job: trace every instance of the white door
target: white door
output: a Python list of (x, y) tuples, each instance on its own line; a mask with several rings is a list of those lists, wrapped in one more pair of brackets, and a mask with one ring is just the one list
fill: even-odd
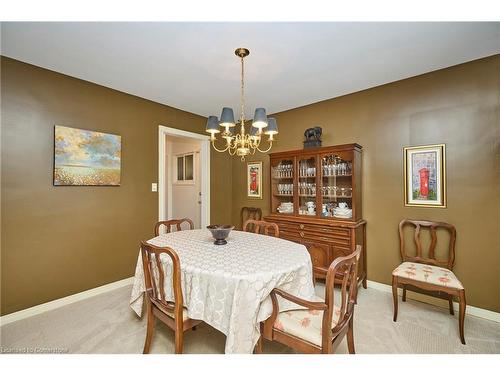
[(169, 166), (172, 173), (172, 182), (170, 191), (172, 195), (170, 202), (172, 202), (171, 217), (173, 219), (188, 218), (192, 220), (196, 229), (201, 227), (201, 187), (200, 154), (200, 142), (196, 141), (179, 141), (173, 140), (172, 144), (172, 154), (170, 166)]

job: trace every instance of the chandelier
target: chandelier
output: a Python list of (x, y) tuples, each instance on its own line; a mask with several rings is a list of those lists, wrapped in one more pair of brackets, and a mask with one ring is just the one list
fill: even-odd
[[(244, 85), (244, 58), (250, 54), (249, 50), (245, 48), (237, 48), (234, 53), (241, 59), (241, 79), (240, 116), (238, 124), (241, 126), (238, 133), (235, 130), (237, 124), (234, 119), (233, 109), (228, 107), (224, 107), (221, 114), (220, 120), (215, 116), (209, 116), (206, 125), (206, 130), (210, 135), (211, 142), (214, 149), (219, 152), (228, 152), (231, 156), (235, 155), (240, 156), (243, 161), (247, 155), (253, 155), (257, 151), (265, 153), (271, 149), (274, 135), (278, 133), (278, 127), (275, 119), (267, 117), (265, 108), (256, 108), (252, 123), (248, 132), (245, 130), (245, 108)], [(215, 142), (217, 141), (216, 134), (222, 131), (221, 138), (225, 142), (225, 146), (221, 149), (216, 147)], [(262, 150), (260, 146), (263, 135), (268, 135), (267, 140), (269, 144), (268, 149)]]

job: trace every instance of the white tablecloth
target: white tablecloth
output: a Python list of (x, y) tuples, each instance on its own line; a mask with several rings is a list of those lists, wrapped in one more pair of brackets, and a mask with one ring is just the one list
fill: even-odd
[[(238, 231), (232, 231), (228, 238), (228, 245), (215, 246), (210, 231), (204, 229), (175, 232), (155, 237), (147, 242), (157, 246), (169, 246), (178, 253), (180, 260), (183, 297), (188, 316), (193, 319), (202, 320), (227, 335), (225, 353), (251, 353), (260, 335), (258, 323), (270, 317), (272, 306), (269, 294), (273, 288), (278, 287), (300, 297), (309, 299), (314, 297), (314, 286), (312, 280), (312, 266), (310, 257), (304, 245), (273, 237)], [(145, 289), (142, 260), (139, 253), (130, 306), (141, 317)], [(164, 287), (167, 299), (172, 300), (171, 277), (171, 260), (166, 256), (162, 260), (167, 275)], [(288, 302), (280, 298), (280, 309), (285, 310), (299, 307)]]

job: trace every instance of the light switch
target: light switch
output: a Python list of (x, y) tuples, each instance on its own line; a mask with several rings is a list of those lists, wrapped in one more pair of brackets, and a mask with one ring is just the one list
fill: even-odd
[(158, 184), (156, 183), (152, 183), (151, 186), (151, 191), (153, 192), (157, 192), (158, 190)]

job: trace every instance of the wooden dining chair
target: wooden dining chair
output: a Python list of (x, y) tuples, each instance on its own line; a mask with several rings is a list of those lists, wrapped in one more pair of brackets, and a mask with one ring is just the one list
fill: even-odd
[[(175, 354), (182, 354), (184, 332), (198, 325), (201, 321), (188, 318), (187, 313), (187, 309), (183, 307), (183, 297), (181, 287), (181, 275), (179, 258), (176, 252), (172, 249), (168, 247), (157, 247), (148, 243), (143, 241), (141, 244), (141, 250), (145, 281), (146, 290), (147, 320), (147, 332), (143, 350), (143, 354), (149, 353), (151, 343), (154, 329), (155, 318), (157, 318), (174, 331), (175, 337)], [(171, 283), (174, 301), (167, 301), (165, 297), (164, 284), (165, 286), (165, 273), (162, 264), (162, 254), (170, 258), (172, 262), (172, 278)]]
[(187, 218), (182, 218), (184, 219), (173, 219), (164, 221), (160, 221), (156, 223), (155, 228), (155, 236), (159, 236), (160, 226), (164, 225), (167, 233), (171, 233), (171, 227), (175, 225), (177, 231), (181, 231), (182, 229), (181, 224), (185, 223), (186, 221), (189, 225), (190, 230), (194, 229), (194, 225), (193, 221)]
[(243, 225), (243, 231), (248, 232), (252, 232), (257, 234), (261, 234), (270, 235), (269, 231), (271, 228), (273, 233), (272, 235), (279, 238), (279, 228), (277, 224), (269, 222), (249, 219)]
[[(252, 207), (242, 207), (240, 214), (241, 218), (240, 224), (242, 229), (245, 222), (250, 219), (255, 220), (261, 220), (262, 218), (262, 211), (260, 208)], [(250, 229), (253, 230), (253, 228)]]
[[(453, 298), (457, 296), (459, 303), (459, 329), (461, 342), (465, 345), (464, 330), (464, 322), (466, 305), (465, 290), (462, 284), (452, 271), (455, 258), (456, 228), (452, 225), (447, 223), (404, 219), (399, 224), (400, 250), (402, 262), (392, 273), (392, 286), (394, 309), (394, 322), (396, 322), (398, 313), (398, 287), (403, 287), (402, 302), (406, 301), (406, 289), (448, 300), (450, 314), (454, 316)], [(437, 234), (438, 229), (446, 230), (449, 234), (448, 250), (446, 258), (438, 260), (436, 256)], [(404, 231), (405, 226), (410, 226), (414, 229), (413, 238), (416, 248), (416, 255), (409, 255), (405, 248)], [(430, 245), (425, 255), (423, 252), (423, 247), (420, 235), (422, 229), (430, 231)]]
[[(271, 293), (273, 312), (269, 319), (264, 322), (262, 332), (264, 338), (271, 341), (277, 341), (303, 353), (327, 354), (332, 353), (346, 335), (349, 354), (355, 354), (353, 327), (354, 309), (357, 291), (357, 271), (361, 250), (361, 246), (357, 244), (355, 252), (345, 257), (340, 257), (334, 260), (327, 271), (325, 294), (324, 300), (318, 301), (308, 301), (292, 295), (280, 289), (274, 289)], [(278, 296), (307, 308), (303, 309), (279, 312)], [(334, 303), (334, 285), (336, 276), (341, 279), (340, 300), (340, 306)]]

